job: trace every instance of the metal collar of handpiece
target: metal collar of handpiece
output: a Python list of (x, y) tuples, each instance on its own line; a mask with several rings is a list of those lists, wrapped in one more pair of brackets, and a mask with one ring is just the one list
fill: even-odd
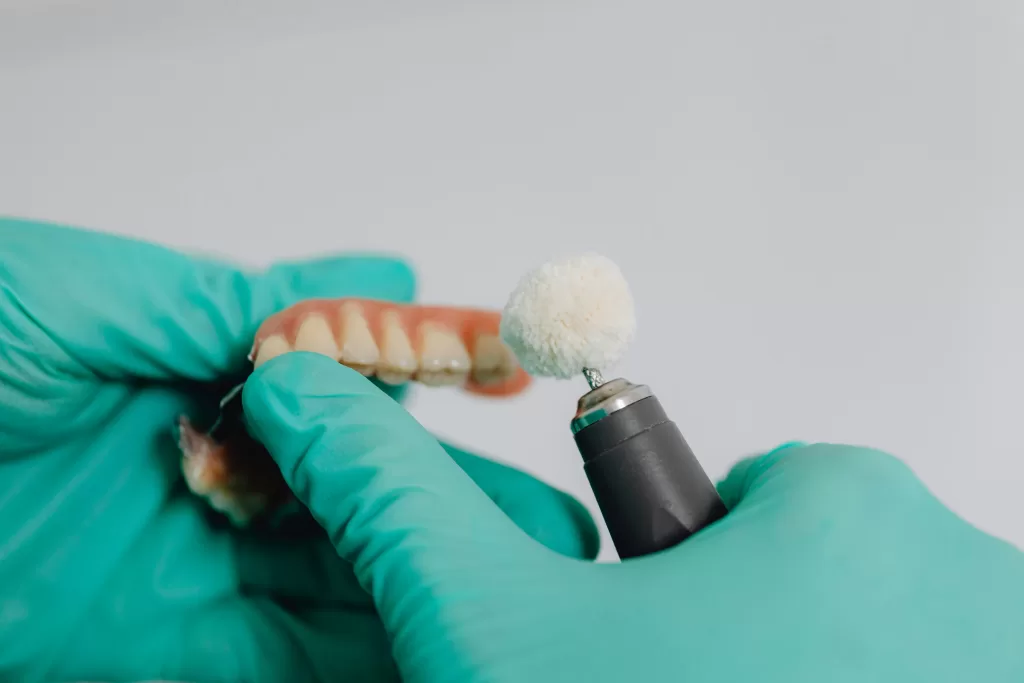
[(571, 423), (571, 430), (574, 435), (590, 425), (595, 423), (617, 411), (653, 395), (648, 385), (636, 385), (622, 378), (617, 378), (601, 385), (581, 397), (578, 402), (577, 412)]

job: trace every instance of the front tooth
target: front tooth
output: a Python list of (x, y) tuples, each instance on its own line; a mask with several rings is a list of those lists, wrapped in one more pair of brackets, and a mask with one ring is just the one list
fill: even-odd
[(296, 336), (294, 348), (298, 351), (306, 351), (318, 353), (334, 359), (339, 359), (339, 350), (332, 330), (326, 319), (319, 314), (307, 317), (302, 323)]
[(510, 378), (515, 374), (518, 367), (518, 363), (512, 351), (499, 337), (491, 335), (483, 335), (477, 338), (473, 356), (473, 380), (481, 385), (497, 384)]
[(405, 331), (398, 313), (390, 309), (382, 315), (380, 341), (381, 354), (376, 375), (380, 381), (393, 385), (398, 385), (408, 381), (416, 370), (417, 366), (415, 354), (408, 336)]
[(358, 305), (350, 303), (344, 306), (341, 313), (341, 332), (340, 336), (341, 344), (338, 357), (340, 362), (368, 376), (372, 374), (380, 358), (380, 352), (371, 332), (367, 321)]
[(471, 365), (471, 359), (459, 336), (447, 328), (425, 322), (422, 328), (419, 371), (416, 378), (424, 384), (431, 386), (461, 385), (468, 375)]
[(289, 344), (283, 335), (276, 334), (268, 337), (260, 344), (254, 364), (254, 368), (258, 368), (263, 364), (273, 358), (288, 352), (292, 350)]

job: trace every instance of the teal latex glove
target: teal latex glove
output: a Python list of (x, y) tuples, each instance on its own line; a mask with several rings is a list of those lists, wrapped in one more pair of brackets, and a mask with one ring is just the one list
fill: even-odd
[(703, 683), (865, 683), (1024, 681), (1024, 553), (979, 531), (941, 505), (899, 460), (871, 450), (829, 445), (791, 446), (740, 463), (719, 487), (731, 513), (671, 550), (619, 564), (595, 564), (556, 555), (510, 524), (422, 427), (357, 373), (310, 354), (292, 352), (268, 362), (247, 381), (242, 398), (252, 432), (269, 447), (292, 488), (330, 534), (340, 555), (354, 564), (358, 580), (374, 598), (405, 681), (507, 681), (688, 681)]
[[(247, 274), (226, 265), (111, 236), (25, 221), (0, 220), (0, 680), (24, 682), (73, 680), (289, 681), (388, 680), (397, 676), (386, 636), (372, 603), (322, 531), (304, 540), (238, 532), (221, 523), (183, 484), (172, 428), (179, 413), (210, 417), (225, 386), (212, 386), (243, 371), (253, 334), (263, 318), (303, 297), (362, 296), (405, 301), (414, 297), (414, 278), (405, 264), (388, 258), (346, 257), (277, 266), (261, 274)], [(445, 461), (470, 474), (476, 491), (497, 505), (528, 534), (557, 551), (578, 557), (596, 556), (596, 530), (580, 504), (520, 472), (450, 448)], [(400, 404), (375, 388), (390, 410)]]

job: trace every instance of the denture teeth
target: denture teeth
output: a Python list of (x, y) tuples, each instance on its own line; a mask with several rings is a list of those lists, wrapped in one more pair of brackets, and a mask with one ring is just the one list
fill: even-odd
[(498, 336), (490, 335), (482, 335), (477, 338), (473, 356), (473, 365), (472, 376), (474, 381), (481, 385), (487, 385), (499, 383), (508, 379), (514, 375), (518, 367), (517, 361), (512, 351)]
[(367, 376), (372, 375), (376, 369), (380, 358), (380, 352), (364, 315), (358, 304), (348, 303), (343, 306), (341, 312), (341, 326), (339, 359), (341, 363), (354, 369)]
[(263, 364), (275, 357), (291, 351), (292, 349), (288, 342), (283, 335), (275, 334), (264, 339), (260, 345), (254, 363), (254, 368), (258, 368)]
[(296, 335), (294, 347), (296, 351), (306, 351), (318, 353), (338, 360), (340, 352), (330, 325), (321, 314), (308, 316), (302, 323)]
[(379, 380), (387, 384), (398, 385), (406, 382), (410, 379), (417, 368), (416, 356), (409, 338), (405, 331), (399, 314), (394, 311), (385, 311), (381, 317), (380, 348), (381, 353), (377, 369), (376, 375)]
[(424, 323), (421, 329), (421, 343), (419, 369), (416, 378), (422, 383), (429, 386), (445, 386), (462, 384), (466, 379), (471, 367), (471, 358), (460, 338), (452, 331), (444, 327), (429, 323)]

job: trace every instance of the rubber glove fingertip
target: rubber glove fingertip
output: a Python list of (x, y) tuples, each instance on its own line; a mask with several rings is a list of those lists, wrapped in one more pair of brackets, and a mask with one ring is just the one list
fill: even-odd
[(763, 454), (748, 457), (741, 460), (732, 467), (726, 476), (717, 486), (719, 494), (722, 498), (727, 508), (731, 509), (737, 505), (749, 491), (756, 479), (794, 449), (805, 447), (807, 443), (799, 441), (786, 442)]
[(294, 428), (316, 417), (315, 406), (318, 400), (374, 388), (367, 379), (354, 370), (320, 354), (301, 351), (293, 351), (272, 359), (259, 367), (252, 373), (243, 388), (243, 407), (250, 430), (256, 438), (263, 440), (273, 435), (268, 430), (283, 423)]

